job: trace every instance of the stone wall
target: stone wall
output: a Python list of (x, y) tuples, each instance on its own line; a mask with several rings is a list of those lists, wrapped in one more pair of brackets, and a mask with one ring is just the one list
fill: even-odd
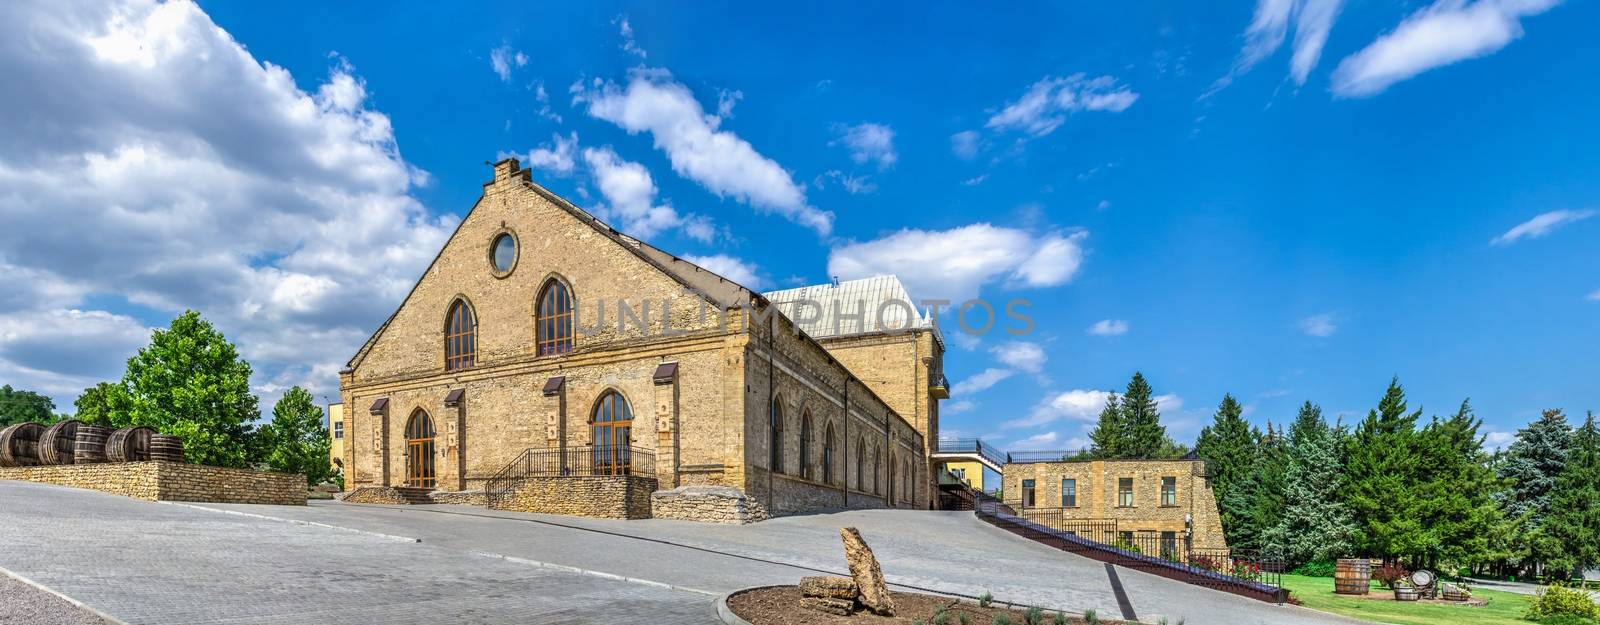
[(506, 496), (490, 506), (495, 509), (535, 513), (555, 514), (622, 519), (651, 518), (651, 494), (657, 487), (657, 479), (638, 476), (596, 476), (591, 477), (570, 477), (528, 478), (515, 485)]
[[(1020, 508), (1023, 480), (1034, 480), (1034, 508), (1044, 510), (1059, 510), (1067, 520), (1116, 520), (1118, 531), (1147, 532), (1173, 531), (1182, 536), (1186, 516), (1191, 519), (1194, 548), (1226, 548), (1216, 502), (1205, 473), (1204, 462), (1196, 460), (1093, 460), (1006, 464), (1003, 476), (1004, 497), (1007, 503)], [(1159, 499), (1163, 477), (1175, 478), (1176, 496), (1174, 503), (1164, 506)], [(1121, 505), (1117, 484), (1121, 478), (1133, 479), (1133, 505)], [(1063, 506), (1062, 492), (1063, 479), (1075, 479), (1076, 506)]]
[(366, 486), (357, 488), (337, 497), (341, 501), (349, 503), (403, 505), (410, 503), (393, 487)]
[(652, 514), (655, 518), (731, 524), (743, 524), (765, 520), (770, 517), (759, 501), (749, 497), (737, 488), (714, 486), (683, 486), (672, 490), (658, 491), (652, 494)]
[(0, 468), (0, 479), (21, 480), (90, 489), (147, 500), (288, 505), (305, 505), (307, 489), (305, 477), (300, 475), (198, 465), (151, 461), (142, 462)]

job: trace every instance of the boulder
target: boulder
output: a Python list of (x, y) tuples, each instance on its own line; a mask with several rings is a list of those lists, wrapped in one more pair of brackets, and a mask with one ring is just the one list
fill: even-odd
[(851, 616), (854, 606), (854, 601), (840, 599), (809, 597), (805, 597), (800, 600), (801, 607), (826, 613), (842, 616)]
[(813, 576), (811, 577), (803, 577), (800, 582), (799, 588), (803, 596), (807, 597), (855, 600), (858, 595), (858, 588), (856, 583), (853, 579), (844, 577), (830, 577)]
[(884, 577), (877, 559), (856, 528), (847, 527), (839, 529), (844, 546), (848, 566), (859, 593), (858, 599), (865, 607), (882, 616), (893, 616), (895, 612), (894, 604), (887, 588)]

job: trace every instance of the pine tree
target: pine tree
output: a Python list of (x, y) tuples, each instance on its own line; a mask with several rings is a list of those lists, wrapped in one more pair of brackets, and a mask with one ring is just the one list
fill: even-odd
[(1560, 572), (1569, 572), (1600, 565), (1600, 427), (1591, 411), (1572, 439), (1567, 462), (1549, 495), (1550, 508), (1542, 528), (1553, 544), (1561, 545), (1560, 551), (1548, 560), (1551, 567)]
[(1121, 419), (1122, 415), (1119, 398), (1115, 392), (1109, 394), (1107, 401), (1100, 414), (1096, 427), (1089, 435), (1092, 447), (1091, 454), (1097, 458), (1120, 458), (1124, 443), (1124, 427)]
[(1227, 536), (1231, 547), (1264, 551), (1280, 551), (1283, 545), (1272, 542), (1271, 530), (1281, 523), (1285, 505), (1287, 445), (1269, 421), (1267, 431), (1255, 447), (1256, 452), (1248, 475), (1242, 483), (1229, 494), (1223, 504), (1225, 508), (1234, 510), (1236, 514), (1235, 527)]
[(1166, 435), (1165, 427), (1161, 425), (1159, 410), (1151, 388), (1141, 373), (1136, 372), (1127, 387), (1121, 402), (1121, 424), (1123, 428), (1125, 446), (1117, 457), (1128, 458), (1158, 458), (1175, 446)]
[(1426, 538), (1413, 505), (1412, 490), (1418, 474), (1415, 424), (1421, 411), (1408, 413), (1403, 389), (1395, 377), (1377, 407), (1358, 426), (1347, 444), (1346, 482), (1345, 500), (1358, 524), (1357, 550), (1363, 555), (1382, 557), (1412, 556), (1427, 552)]
[(1259, 435), (1242, 416), (1242, 407), (1229, 393), (1222, 400), (1214, 416), (1214, 423), (1202, 429), (1195, 446), (1196, 453), (1205, 462), (1212, 490), (1219, 504), (1224, 532), (1232, 543), (1237, 541), (1234, 531), (1245, 511), (1232, 508), (1227, 504), (1236, 501), (1229, 496), (1244, 484), (1254, 466)]
[(1355, 525), (1347, 509), (1340, 500), (1342, 464), (1336, 430), (1327, 424), (1319, 407), (1308, 401), (1303, 404), (1289, 431), (1287, 465), (1285, 469), (1284, 508), (1279, 523), (1266, 533), (1266, 544), (1282, 547), (1285, 561), (1293, 566), (1308, 562), (1332, 560), (1348, 554)]
[(1434, 419), (1418, 435), (1418, 476), (1413, 485), (1412, 506), (1425, 532), (1426, 551), (1422, 554), (1429, 566), (1437, 567), (1441, 561), (1457, 565), (1479, 565), (1491, 556), (1490, 536), (1500, 517), (1492, 495), (1499, 490), (1499, 482), (1489, 467), (1489, 457), (1482, 449), (1483, 439), (1479, 433), (1483, 422), (1475, 416), (1468, 401), (1463, 401), (1457, 413), (1448, 419)]
[(129, 360), (121, 385), (126, 392), (111, 393), (111, 412), (114, 427), (144, 426), (182, 438), (187, 459), (195, 463), (241, 468), (249, 459), (251, 425), (259, 416), (258, 400), (250, 391), (251, 366), (240, 358), (236, 348), (195, 311), (188, 311), (173, 320), (169, 329), (154, 331), (150, 343)]
[(1509, 539), (1510, 559), (1516, 564), (1531, 565), (1546, 556), (1559, 556), (1560, 546), (1544, 538), (1541, 528), (1550, 510), (1550, 494), (1566, 463), (1574, 432), (1560, 409), (1544, 410), (1540, 419), (1519, 430), (1513, 442), (1502, 454), (1495, 471), (1508, 487), (1496, 494), (1503, 514), (1514, 526)]
[(265, 462), (275, 471), (304, 474), (311, 485), (319, 484), (331, 475), (329, 455), (330, 441), (322, 409), (317, 406), (311, 394), (300, 387), (295, 385), (274, 405), (272, 422), (261, 431), (260, 440)]

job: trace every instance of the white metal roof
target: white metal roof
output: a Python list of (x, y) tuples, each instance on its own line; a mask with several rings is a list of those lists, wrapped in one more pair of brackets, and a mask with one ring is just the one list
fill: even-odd
[(905, 330), (909, 328), (936, 329), (934, 321), (925, 311), (920, 309), (897, 277), (889, 274), (866, 278), (769, 292), (762, 294), (811, 337), (816, 338)]

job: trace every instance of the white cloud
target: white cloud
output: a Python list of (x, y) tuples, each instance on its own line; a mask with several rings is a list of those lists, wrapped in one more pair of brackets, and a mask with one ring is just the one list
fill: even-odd
[(981, 135), (975, 131), (968, 130), (955, 133), (951, 136), (952, 153), (964, 160), (971, 160), (976, 156), (981, 146)]
[(1432, 69), (1494, 53), (1522, 36), (1521, 18), (1541, 13), (1559, 4), (1561, 0), (1436, 0), (1433, 4), (1406, 17), (1394, 30), (1379, 37), (1365, 48), (1341, 61), (1332, 78), (1332, 89), (1335, 95), (1343, 97), (1362, 97), (1376, 94), (1397, 83)]
[[(30, 83), (0, 101), (0, 212), (7, 227), (0, 230), (0, 267), (36, 280), (40, 300), (0, 297), (0, 325), (13, 333), (0, 356), (0, 374), (13, 384), (39, 386), (64, 398), (88, 383), (114, 377), (148, 330), (124, 313), (97, 309), (86, 302), (127, 300), (163, 318), (194, 307), (237, 343), (256, 369), (258, 379), (292, 380), (323, 394), (337, 389), (337, 371), (401, 299), (454, 227), (455, 217), (435, 217), (411, 195), (429, 176), (402, 159), (388, 116), (368, 108), (364, 82), (340, 59), (316, 90), (303, 92), (286, 69), (257, 60), (191, 2), (6, 5), (0, 24), (0, 74)], [(39, 340), (96, 346), (50, 354)]]
[(989, 119), (985, 125), (989, 129), (999, 131), (1020, 130), (1034, 137), (1048, 135), (1061, 125), (1069, 114), (1081, 111), (1098, 111), (1123, 112), (1137, 100), (1139, 95), (1110, 76), (1102, 76), (1091, 79), (1080, 73), (1065, 77), (1048, 76), (1031, 85), (1021, 98), (1008, 104)]
[[(970, 400), (954, 400), (940, 406), (940, 412), (944, 415), (953, 415), (966, 413), (971, 411), (976, 408), (977, 404)], [(952, 434), (945, 432), (942, 436), (954, 438)]]
[(596, 212), (605, 219), (619, 222), (622, 230), (635, 237), (646, 239), (672, 228), (683, 227), (685, 235), (708, 242), (714, 233), (708, 219), (694, 215), (682, 216), (669, 204), (656, 202), (657, 189), (649, 172), (642, 164), (621, 159), (610, 147), (585, 148), (582, 153), (586, 165), (607, 204), (595, 207)]
[(989, 174), (981, 174), (979, 175), (961, 182), (965, 186), (976, 186), (984, 182), (989, 176)]
[(1305, 334), (1316, 337), (1325, 338), (1333, 335), (1338, 329), (1334, 315), (1330, 313), (1323, 313), (1303, 318), (1298, 325)]
[[(568, 137), (563, 137), (558, 133), (552, 134), (552, 141), (541, 145), (530, 151), (522, 158), (529, 167), (546, 171), (556, 176), (565, 177), (571, 175), (575, 169), (576, 162), (575, 158), (578, 138), (575, 132), (571, 132)], [(508, 155), (502, 154), (502, 158)]]
[(522, 52), (513, 50), (509, 44), (504, 44), (491, 50), (491, 67), (503, 82), (510, 82), (513, 67), (525, 67), (530, 59)]
[(634, 32), (626, 15), (620, 15), (612, 22), (618, 26), (620, 35), (623, 41), (621, 47), (624, 51), (637, 56), (641, 59), (648, 57), (646, 51), (639, 47), (635, 39)]
[[(537, 80), (529, 85), (529, 89), (533, 91), (535, 96), (535, 101), (538, 106), (536, 113), (541, 117), (555, 122), (559, 124), (563, 122), (563, 117), (553, 111), (550, 102), (549, 96), (544, 83), (542, 80)], [(507, 122), (509, 130), (509, 119)]]
[(1057, 432), (1051, 431), (1023, 438), (1008, 446), (1009, 450), (1027, 451), (1041, 450), (1042, 446), (1050, 445), (1056, 442), (1059, 436)]
[(1600, 290), (1597, 290), (1587, 296), (1586, 299), (1590, 301), (1600, 301)]
[(1514, 432), (1490, 431), (1484, 435), (1483, 449), (1490, 452), (1502, 450), (1507, 447), (1514, 441), (1516, 435)]
[(952, 396), (960, 398), (986, 390), (1015, 374), (1013, 370), (999, 368), (988, 368), (955, 384), (951, 391)]
[(748, 288), (758, 290), (766, 286), (767, 281), (759, 276), (758, 268), (753, 264), (732, 256), (724, 254), (714, 255), (684, 255), (684, 259), (701, 267)]
[(1107, 391), (1075, 389), (1058, 393), (1047, 397), (1037, 405), (1026, 417), (1005, 422), (1002, 427), (1009, 428), (1032, 427), (1064, 419), (1078, 422), (1089, 423), (1095, 421), (1104, 407), (1111, 393)]
[(741, 90), (729, 90), (723, 89), (719, 91), (717, 112), (718, 117), (725, 119), (731, 118), (733, 109), (736, 104), (739, 100), (743, 99), (744, 95)]
[(892, 273), (900, 278), (915, 299), (949, 299), (957, 303), (976, 297), (985, 284), (998, 280), (1013, 286), (1042, 287), (1057, 286), (1071, 281), (1081, 267), (1086, 231), (1079, 230), (1035, 236), (1026, 231), (981, 223), (940, 231), (905, 229), (872, 241), (843, 243), (835, 246), (829, 255), (829, 273), (845, 280)]
[(862, 123), (853, 126), (835, 125), (835, 132), (838, 138), (829, 145), (843, 144), (849, 149), (852, 160), (858, 164), (876, 163), (880, 169), (885, 169), (894, 165), (898, 157), (893, 144), (894, 131), (886, 125), (871, 123)]
[(1116, 319), (1106, 319), (1097, 322), (1088, 329), (1089, 334), (1097, 336), (1119, 336), (1126, 333), (1129, 329), (1128, 321)]
[(1295, 29), (1290, 66), (1290, 75), (1297, 85), (1303, 85), (1318, 62), (1330, 31), (1343, 6), (1343, 0), (1258, 0), (1253, 16), (1243, 35), (1245, 42), (1229, 73), (1216, 81), (1205, 95), (1209, 95), (1223, 88), (1280, 49), (1286, 37), (1292, 19)]
[(1310, 72), (1317, 65), (1331, 29), (1342, 8), (1343, 0), (1304, 0), (1298, 4), (1298, 11), (1291, 63), (1291, 75), (1297, 84), (1304, 85)]
[(867, 176), (859, 176), (845, 173), (839, 170), (828, 170), (822, 175), (817, 177), (813, 182), (819, 190), (826, 188), (830, 181), (838, 183), (844, 190), (853, 195), (872, 193), (877, 190), (877, 185)]
[(1034, 343), (1022, 341), (1013, 341), (991, 347), (990, 352), (996, 359), (1007, 365), (1026, 372), (1035, 373), (1040, 372), (1048, 357), (1042, 348)]
[(1493, 245), (1506, 245), (1525, 238), (1534, 239), (1544, 237), (1558, 228), (1590, 218), (1598, 214), (1594, 209), (1572, 210), (1563, 209), (1540, 214), (1510, 229), (1489, 242)]
[(587, 103), (589, 116), (615, 124), (632, 134), (649, 132), (655, 146), (666, 153), (675, 172), (698, 183), (719, 196), (731, 196), (762, 211), (776, 213), (825, 235), (831, 231), (833, 214), (808, 205), (804, 190), (782, 166), (756, 151), (752, 145), (732, 132), (720, 129), (721, 118), (707, 114), (687, 87), (677, 82), (664, 70), (638, 68), (631, 71), (626, 87), (597, 79), (590, 89), (578, 84), (573, 85), (574, 103)]

